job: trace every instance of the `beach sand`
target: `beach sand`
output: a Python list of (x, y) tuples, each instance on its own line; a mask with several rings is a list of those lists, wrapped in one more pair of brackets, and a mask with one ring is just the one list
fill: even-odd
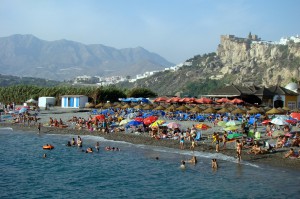
[[(135, 144), (140, 144), (156, 146), (161, 146), (170, 148), (179, 149), (179, 141), (170, 139), (155, 139), (148, 136), (148, 133), (143, 133), (139, 135), (135, 133), (124, 132), (118, 133), (103, 133), (99, 131), (79, 130), (70, 127), (64, 128), (50, 127), (46, 126), (50, 117), (63, 120), (65, 122), (73, 117), (73, 116), (80, 117), (87, 119), (89, 117), (90, 113), (88, 109), (63, 109), (58, 107), (54, 107), (49, 110), (41, 110), (38, 116), (39, 122), (44, 125), (41, 129), (41, 133), (54, 134), (62, 134), (85, 135), (92, 135), (104, 137), (105, 139), (119, 141), (124, 141)], [(284, 169), (300, 170), (300, 159), (284, 158), (284, 154), (288, 152), (289, 148), (276, 149), (276, 152), (256, 155), (252, 154), (247, 154), (248, 149), (243, 149), (242, 154), (242, 161), (245, 161), (259, 165), (262, 165), (276, 167)], [(28, 126), (27, 124), (14, 124), (9, 119), (0, 123), (0, 127), (11, 127), (15, 130), (30, 131), (34, 131), (38, 132), (37, 125)], [(211, 145), (211, 140), (207, 138), (198, 142), (198, 146), (195, 147), (195, 151), (200, 151), (204, 152), (217, 153), (215, 150), (215, 145)], [(227, 144), (227, 149), (222, 151), (222, 143), (220, 143), (221, 153), (232, 157), (236, 157), (235, 142)], [(197, 123), (192, 121), (175, 121), (181, 124), (181, 129), (185, 129)], [(211, 135), (215, 131), (220, 130), (220, 127), (215, 127), (203, 132), (204, 136), (207, 137)], [(185, 150), (190, 150), (190, 142), (186, 142)], [(297, 151), (300, 149), (299, 147), (292, 147)], [(209, 123), (205, 123), (211, 126), (214, 126)], [(260, 127), (261, 132), (263, 127)], [(262, 139), (265, 139), (262, 135)]]

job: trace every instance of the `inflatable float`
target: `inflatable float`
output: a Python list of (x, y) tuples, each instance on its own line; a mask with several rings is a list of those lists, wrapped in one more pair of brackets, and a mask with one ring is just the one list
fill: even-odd
[(54, 149), (54, 146), (47, 144), (48, 145), (44, 145), (43, 148), (45, 150), (50, 150)]

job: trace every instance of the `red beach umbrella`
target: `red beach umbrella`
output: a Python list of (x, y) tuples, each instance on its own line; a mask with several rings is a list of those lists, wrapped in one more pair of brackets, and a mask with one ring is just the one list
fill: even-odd
[(291, 117), (295, 119), (300, 120), (300, 113), (298, 113), (294, 112), (290, 114)]
[(156, 121), (158, 118), (157, 116), (150, 116), (146, 118), (143, 120), (143, 122), (145, 125), (149, 125)]
[(97, 115), (93, 117), (93, 120), (102, 121), (106, 118), (105, 117), (104, 115)]
[(197, 99), (193, 100), (197, 103), (202, 104), (211, 104), (213, 101), (212, 100), (208, 98), (203, 97), (199, 99)]
[(263, 123), (261, 124), (266, 125), (272, 121), (268, 119), (269, 120), (265, 120), (261, 122)]
[(244, 102), (243, 100), (235, 98), (236, 99), (231, 100), (230, 102), (234, 104), (240, 104)]
[(142, 123), (144, 120), (144, 118), (140, 117), (136, 117), (134, 120)]
[(230, 102), (230, 100), (226, 98), (222, 98), (215, 101), (218, 103), (226, 103)]
[(168, 98), (166, 97), (159, 97), (155, 99), (154, 102), (164, 102), (168, 100)]

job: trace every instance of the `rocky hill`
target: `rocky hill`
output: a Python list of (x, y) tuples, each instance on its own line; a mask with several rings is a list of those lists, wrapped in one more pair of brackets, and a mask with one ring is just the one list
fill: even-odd
[(154, 75), (149, 78), (139, 80), (131, 84), (124, 83), (120, 86), (129, 87), (136, 86), (143, 87), (147, 87), (154, 90), (160, 95), (173, 95), (178, 92), (183, 95), (196, 96), (203, 94), (208, 94), (211, 90), (222, 87), (226, 84), (234, 84), (247, 86), (251, 85), (264, 86), (268, 87), (277, 84), (284, 86), (293, 80), (299, 80), (300, 68), (300, 43), (289, 41), (285, 44), (278, 44), (274, 42), (269, 42), (263, 41), (255, 35), (250, 34), (245, 38), (239, 38), (232, 35), (225, 35), (221, 36), (221, 41), (217, 48), (216, 52), (202, 55), (197, 55), (192, 58), (187, 60), (187, 64), (176, 71), (165, 71)]
[(32, 35), (12, 35), (12, 36), (0, 38), (0, 70), (2, 74), (19, 76), (36, 77), (57, 80), (68, 80), (80, 75), (105, 76), (119, 75), (128, 76), (132, 76), (143, 73), (147, 71), (161, 70), (166, 67), (174, 65), (155, 53), (152, 53), (140, 47), (135, 48), (117, 49), (99, 44), (87, 45), (72, 41), (65, 40), (51, 41), (46, 41), (39, 39)]

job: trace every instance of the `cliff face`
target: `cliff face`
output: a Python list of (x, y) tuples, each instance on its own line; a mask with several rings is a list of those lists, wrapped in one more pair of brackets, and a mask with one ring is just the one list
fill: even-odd
[(151, 89), (159, 95), (171, 95), (179, 92), (183, 95), (196, 96), (204, 94), (208, 94), (212, 90), (222, 87), (226, 84), (233, 84), (247, 86), (253, 85), (269, 87), (277, 84), (284, 86), (291, 82), (292, 78), (299, 81), (300, 67), (300, 43), (289, 42), (287, 45), (281, 45), (270, 42), (262, 42), (256, 35), (246, 38), (238, 38), (232, 35), (221, 36), (221, 41), (216, 52), (201, 55), (197, 55), (187, 60), (183, 67), (175, 71), (166, 71), (158, 73), (148, 78), (142, 79), (130, 84), (121, 86), (128, 87), (146, 87)]
[(227, 36), (221, 36), (221, 42), (217, 50), (217, 54), (223, 65), (222, 69), (220, 71), (223, 78), (227, 74), (231, 74), (234, 70), (240, 74), (233, 83), (240, 84), (247, 82), (252, 82), (258, 85), (268, 86), (276, 84), (285, 84), (291, 81), (291, 78), (297, 78), (299, 71), (300, 46), (299, 43), (290, 43), (286, 45), (282, 45), (259, 41), (246, 38), (237, 38), (231, 35)]

